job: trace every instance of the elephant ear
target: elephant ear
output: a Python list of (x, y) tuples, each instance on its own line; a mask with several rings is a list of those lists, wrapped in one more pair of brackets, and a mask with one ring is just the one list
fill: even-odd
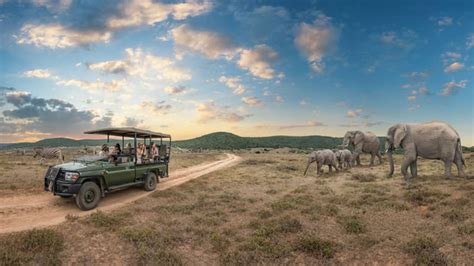
[(355, 133), (354, 140), (354, 145), (356, 145), (363, 141), (364, 137), (364, 134), (362, 132), (358, 131)]
[(394, 136), (394, 147), (396, 148), (400, 147), (401, 144), (407, 133), (407, 130), (406, 125), (400, 125), (396, 128)]

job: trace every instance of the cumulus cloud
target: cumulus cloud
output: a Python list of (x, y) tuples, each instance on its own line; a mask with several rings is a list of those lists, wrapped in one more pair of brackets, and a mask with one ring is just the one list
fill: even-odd
[(94, 82), (74, 79), (69, 79), (71, 80), (60, 80), (56, 83), (57, 85), (66, 86), (73, 86), (78, 87), (82, 89), (92, 91), (99, 90), (103, 90), (113, 92), (121, 90), (125, 85), (126, 84), (125, 80), (113, 80), (109, 82), (97, 81)]
[(361, 115), (363, 111), (363, 109), (356, 109), (354, 110), (349, 110), (346, 114), (347, 117), (352, 118), (357, 117)]
[(127, 48), (125, 51), (126, 55), (126, 59), (122, 60), (115, 60), (99, 62), (98, 63), (86, 64), (89, 69), (99, 71), (110, 74), (123, 74), (133, 76), (138, 76), (143, 79), (150, 80), (156, 79), (161, 80), (166, 80), (174, 82), (189, 80), (192, 78), (191, 74), (187, 71), (176, 66), (174, 61), (168, 58), (160, 57), (154, 55), (150, 53), (146, 53), (137, 47), (137, 49)]
[(408, 97), (408, 101), (412, 101), (411, 102), (415, 101), (417, 97), (415, 96), (417, 95), (411, 95), (409, 96)]
[(410, 72), (403, 75), (411, 80), (415, 81), (424, 80), (430, 76), (431, 75), (427, 72), (421, 72), (413, 71), (415, 72)]
[(165, 3), (155, 2), (151, 0), (131, 0), (133, 1), (128, 1), (123, 4), (120, 9), (120, 13), (108, 19), (107, 26), (112, 29), (118, 29), (128, 27), (146, 25), (152, 25), (156, 23), (161, 22), (171, 17), (176, 20), (183, 20), (189, 17), (197, 16), (206, 13), (212, 9), (212, 5), (210, 1), (205, 1), (193, 0), (176, 3)]
[(205, 123), (210, 121), (217, 120), (225, 122), (233, 123), (240, 122), (251, 115), (244, 115), (237, 111), (233, 111), (229, 106), (220, 106), (211, 101), (212, 102), (202, 103), (198, 104), (196, 110), (198, 114), (198, 122)]
[(185, 24), (171, 29), (171, 35), (175, 43), (176, 54), (178, 58), (182, 58), (187, 51), (200, 54), (212, 59), (224, 58), (228, 60), (232, 59), (238, 51), (238, 49), (229, 38), (219, 33), (207, 31), (198, 31)]
[(285, 101), (283, 97), (279, 95), (278, 94), (275, 98), (275, 102), (280, 103), (284, 103)]
[(58, 77), (53, 75), (48, 69), (35, 69), (27, 71), (26, 71), (22, 74), (26, 77), (32, 78), (49, 79), (57, 79)]
[(27, 24), (20, 29), (20, 35), (16, 37), (17, 44), (30, 44), (39, 47), (45, 47), (53, 49), (58, 48), (65, 48), (81, 46), (85, 47), (92, 43), (102, 42), (107, 43), (110, 41), (112, 34), (108, 31), (89, 29), (91, 30), (78, 30), (70, 28), (66, 28), (65, 26), (58, 24), (47, 24), (43, 25)]
[(342, 124), (338, 125), (341, 127), (350, 128), (372, 127), (383, 124), (383, 122), (379, 121), (372, 122), (366, 121), (367, 122), (357, 123), (352, 123)]
[(52, 11), (64, 11), (68, 9), (71, 5), (72, 4), (72, 0), (34, 0), (30, 1), (35, 5), (38, 6), (42, 6)]
[(262, 106), (264, 105), (262, 101), (257, 98), (253, 96), (250, 96), (246, 97), (242, 97), (241, 101), (245, 104), (252, 106)]
[(317, 19), (312, 24), (302, 23), (299, 25), (295, 39), (295, 44), (305, 56), (311, 67), (316, 73), (320, 73), (324, 71), (326, 65), (322, 61), (325, 56), (334, 49), (339, 38), (340, 34), (340, 30), (332, 24), (331, 20), (332, 19), (324, 15), (319, 15)]
[[(93, 8), (87, 7), (87, 3), (77, 3), (78, 7), (70, 9), (71, 23), (68, 25), (56, 24), (26, 24), (22, 27), (18, 36), (15, 36), (18, 44), (27, 44), (54, 49), (59, 48), (82, 47), (86, 47), (94, 43), (108, 43), (111, 39), (114, 33), (125, 28), (139, 26), (150, 25), (170, 19), (181, 20), (203, 14), (212, 9), (211, 1), (203, 0), (195, 0), (181, 1), (177, 3), (168, 3), (156, 2), (152, 0), (122, 0), (109, 3), (105, 2), (98, 5)], [(69, 7), (71, 0), (33, 0), (40, 5), (60, 8)], [(81, 7), (85, 4), (86, 8)], [(87, 17), (87, 21), (83, 19)]]
[(441, 96), (448, 96), (452, 95), (456, 93), (461, 89), (465, 88), (467, 86), (468, 80), (462, 80), (458, 82), (452, 81), (451, 81), (447, 83), (443, 86), (443, 90), (440, 93)]
[(264, 79), (273, 79), (275, 72), (271, 65), (272, 63), (278, 56), (277, 52), (270, 47), (264, 44), (262, 45), (257, 45), (251, 49), (243, 49), (240, 55), (240, 57), (237, 63), (239, 67), (250, 72), (254, 76)]
[(219, 78), (219, 82), (223, 83), (228, 87), (232, 89), (234, 94), (236, 95), (240, 95), (244, 93), (248, 90), (245, 86), (241, 84), (241, 80), (240, 77), (232, 77), (220, 76)]
[(127, 127), (136, 127), (144, 122), (143, 121), (143, 120), (131, 117), (126, 117), (123, 123), (122, 122), (122, 126)]
[(455, 62), (445, 67), (444, 72), (448, 73), (457, 71), (462, 69), (463, 67), (464, 69), (464, 64), (457, 62)]
[(3, 128), (8, 127), (11, 133), (17, 132), (21, 133), (30, 132), (45, 133), (57, 135), (76, 135), (80, 132), (95, 127), (100, 124), (102, 126), (110, 126), (112, 114), (107, 114), (103, 116), (99, 116), (95, 112), (88, 110), (78, 110), (72, 103), (57, 99), (49, 99), (34, 97), (28, 92), (14, 90), (10, 90), (3, 96), (6, 103), (11, 105), (13, 108), (8, 108), (2, 112), (3, 117), (0, 120)]
[(168, 114), (172, 107), (169, 103), (168, 105), (165, 101), (154, 102), (150, 101), (143, 101), (140, 105), (141, 108), (145, 110), (150, 111), (154, 114), (159, 115), (163, 115)]
[(423, 86), (419, 88), (418, 91), (421, 95), (430, 95), (431, 93), (429, 90), (426, 86)]
[(466, 41), (466, 45), (467, 49), (470, 49), (474, 47), (474, 33), (471, 33), (468, 37)]
[(188, 92), (188, 89), (184, 86), (166, 86), (164, 90), (167, 94), (172, 95), (180, 95), (184, 94)]

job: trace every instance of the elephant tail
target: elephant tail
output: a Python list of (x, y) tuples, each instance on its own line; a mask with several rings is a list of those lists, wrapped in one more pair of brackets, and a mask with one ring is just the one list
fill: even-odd
[(464, 167), (466, 167), (465, 160), (462, 149), (461, 141), (462, 140), (458, 139), (457, 144), (457, 152), (458, 152)]

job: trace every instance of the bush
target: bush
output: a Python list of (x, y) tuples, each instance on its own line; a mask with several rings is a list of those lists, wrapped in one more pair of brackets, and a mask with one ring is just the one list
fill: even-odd
[(432, 238), (426, 237), (420, 237), (412, 240), (407, 243), (404, 248), (405, 252), (415, 257), (414, 265), (447, 265), (447, 260), (445, 255), (439, 251), (438, 246)]
[(328, 259), (333, 258), (336, 252), (336, 248), (337, 246), (334, 242), (321, 239), (313, 235), (305, 235), (300, 237), (297, 241), (295, 245), (295, 250), (301, 251), (315, 257), (320, 258)]

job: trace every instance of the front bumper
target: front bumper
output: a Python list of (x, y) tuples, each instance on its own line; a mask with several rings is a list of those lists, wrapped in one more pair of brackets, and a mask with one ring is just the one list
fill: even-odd
[(49, 168), (46, 175), (44, 179), (44, 191), (51, 192), (55, 195), (66, 196), (72, 196), (78, 193), (80, 189), (81, 184), (72, 183), (58, 178), (59, 176), (64, 176), (64, 172), (61, 174), (59, 169)]

